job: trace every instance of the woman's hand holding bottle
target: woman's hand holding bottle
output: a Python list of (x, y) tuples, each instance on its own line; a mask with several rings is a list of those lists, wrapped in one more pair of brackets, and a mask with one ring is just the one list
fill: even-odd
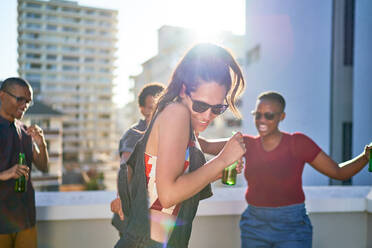
[(236, 184), (236, 177), (237, 173), (241, 173), (243, 168), (242, 157), (244, 154), (246, 149), (244, 143), (243, 138), (241, 133), (233, 133), (233, 135), (228, 142), (227, 142), (219, 155), (224, 156), (224, 154), (230, 155), (230, 158), (229, 156), (227, 162), (227, 167), (224, 168), (222, 172), (222, 176), (221, 181), (223, 184), (229, 185), (231, 186)]
[(218, 155), (217, 157), (224, 163), (225, 167), (227, 167), (234, 163), (238, 161), (241, 165), (243, 155), (246, 151), (245, 144), (244, 145), (243, 135), (239, 132), (237, 132), (228, 140), (224, 147)]

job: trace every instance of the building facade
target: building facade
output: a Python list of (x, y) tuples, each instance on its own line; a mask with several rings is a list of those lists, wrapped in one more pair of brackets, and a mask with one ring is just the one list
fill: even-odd
[[(286, 119), (280, 123), (280, 129), (289, 132), (302, 132), (310, 137), (328, 154), (338, 163), (359, 155), (363, 150), (364, 146), (372, 141), (370, 98), (372, 94), (371, 80), (371, 36), (371, 3), (367, 1), (341, 0), (319, 0), (308, 2), (289, 0), (279, 2), (271, 0), (248, 0), (246, 4), (246, 63), (245, 67), (247, 87), (243, 100), (243, 112), (245, 117), (243, 123), (244, 131), (250, 134), (257, 133), (251, 118), (246, 118), (255, 106), (256, 97), (263, 91), (271, 90), (278, 91), (283, 94), (287, 102), (286, 113)], [(365, 168), (350, 180), (341, 182), (328, 178), (307, 165), (304, 170), (303, 179), (304, 185), (350, 184), (355, 185), (372, 185), (372, 174)]]
[(19, 75), (27, 79), (34, 89), (36, 98), (46, 103), (56, 110), (63, 112), (65, 116), (63, 124), (63, 155), (64, 163), (77, 162), (82, 165), (103, 164), (113, 161), (116, 152), (115, 131), (115, 114), (112, 99), (114, 61), (115, 61), (117, 22), (117, 11), (113, 10), (80, 6), (75, 2), (55, 0), (48, 1), (30, 0), (18, 0), (18, 55)]

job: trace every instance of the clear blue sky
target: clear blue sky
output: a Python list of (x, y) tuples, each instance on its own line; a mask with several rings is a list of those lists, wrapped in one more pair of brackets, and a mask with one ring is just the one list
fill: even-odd
[[(147, 60), (157, 53), (157, 29), (164, 25), (169, 25), (193, 28), (201, 30), (228, 30), (238, 34), (244, 34), (245, 14), (245, 0), (232, 0), (228, 1), (224, 0), (78, 0), (77, 2), (81, 5), (114, 9), (119, 11), (118, 22), (118, 48), (116, 66), (118, 67), (115, 72), (116, 78), (114, 82), (118, 87), (116, 88), (118, 93), (115, 97), (117, 103), (121, 103), (120, 105), (130, 100), (127, 91), (131, 84), (129, 80), (129, 75), (137, 75), (141, 70), (141, 63)], [(1, 16), (0, 29), (2, 33), (0, 41), (0, 79), (4, 79), (11, 76), (17, 75), (17, 0), (0, 0), (0, 6)]]

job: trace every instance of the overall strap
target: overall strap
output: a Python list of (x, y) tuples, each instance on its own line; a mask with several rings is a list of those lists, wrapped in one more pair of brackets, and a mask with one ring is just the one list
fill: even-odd
[(154, 123), (159, 113), (157, 110), (153, 115), (149, 124), (145, 131), (145, 133), (142, 139), (141, 140), (141, 141), (146, 143), (148, 138), (150, 134)]

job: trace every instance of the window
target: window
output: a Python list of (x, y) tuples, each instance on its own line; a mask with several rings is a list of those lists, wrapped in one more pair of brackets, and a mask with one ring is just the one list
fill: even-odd
[(41, 24), (33, 23), (27, 23), (26, 28), (35, 29), (40, 29), (41, 28)]
[(86, 47), (85, 52), (90, 53), (94, 53), (95, 51), (95, 49), (93, 48), (87, 48)]
[(47, 56), (47, 60), (56, 60), (57, 59), (57, 55), (48, 54)]
[(86, 10), (86, 14), (89, 15), (94, 15), (95, 13), (95, 11), (93, 10)]
[(57, 46), (55, 45), (47, 45), (47, 50), (57, 50)]
[(63, 7), (62, 10), (63, 12), (74, 13), (79, 13), (79, 9), (70, 8), (66, 7)]
[(108, 49), (101, 49), (98, 51), (102, 54), (109, 54), (110, 52), (110, 50)]
[(53, 5), (47, 5), (46, 8), (48, 10), (56, 11), (58, 7)]
[(88, 19), (84, 20), (84, 23), (90, 25), (96, 24), (95, 23), (95, 21), (93, 20)]
[(36, 53), (26, 53), (26, 58), (31, 59), (40, 59), (41, 55)]
[(26, 7), (35, 8), (41, 8), (41, 5), (40, 4), (32, 3), (28, 3), (27, 2)]
[(85, 44), (91, 44), (95, 43), (95, 40), (93, 39), (85, 39)]
[(70, 27), (67, 27), (65, 26), (61, 29), (65, 32), (78, 32), (78, 29)]
[[(41, 64), (39, 63), (32, 63), (28, 64), (27, 62), (26, 67), (27, 69), (41, 69)], [(28, 66), (29, 68), (27, 68)]]
[(110, 79), (102, 77), (99, 77), (97, 81), (103, 83), (109, 83), (110, 81)]
[(87, 72), (94, 72), (94, 67), (90, 66), (88, 66), (83, 69)]
[(37, 33), (28, 33), (24, 34), (24, 37), (30, 39), (38, 39), (39, 38), (39, 34)]
[(99, 25), (105, 27), (111, 27), (111, 24), (108, 22), (104, 21), (100, 21)]
[(63, 56), (62, 60), (65, 61), (78, 62), (79, 61), (79, 57), (73, 56)]
[(353, 65), (354, 43), (354, 38), (355, 8), (355, 0), (347, 0), (343, 3), (345, 3), (344, 22), (344, 65), (347, 66), (351, 66)]
[(64, 65), (62, 68), (63, 71), (79, 71), (79, 66), (76, 66)]
[(47, 20), (51, 21), (52, 20), (57, 20), (58, 19), (57, 16), (53, 15), (48, 15), (47, 18)]
[(37, 73), (26, 73), (26, 77), (29, 81), (30, 80), (40, 81), (41, 78), (41, 74)]
[(46, 78), (49, 79), (56, 79), (57, 77), (57, 75), (55, 74), (47, 74)]
[(67, 47), (63, 47), (62, 49), (63, 51), (67, 51), (74, 52), (79, 50), (79, 48), (77, 47), (69, 46)]
[(99, 118), (104, 119), (110, 119), (110, 115), (108, 114), (101, 114), (100, 113)]
[(95, 30), (93, 29), (86, 29), (85, 32), (87, 34), (94, 34), (95, 32)]
[(58, 67), (54, 64), (47, 64), (46, 69), (49, 70), (56, 70), (57, 68)]
[(109, 33), (106, 31), (100, 31), (100, 36), (108, 36)]
[(56, 25), (52, 25), (48, 24), (47, 26), (47, 30), (52, 31), (56, 31), (57, 30), (57, 26)]
[(79, 76), (65, 75), (61, 78), (63, 78), (63, 80), (71, 81), (75, 81), (79, 80)]
[(70, 23), (75, 23), (76, 22), (75, 18), (65, 17), (61, 17), (62, 21)]
[(101, 90), (104, 92), (111, 93), (111, 88), (105, 87)]
[(46, 86), (45, 84), (45, 89), (48, 90), (57, 90), (57, 86), (53, 84), (47, 84)]
[(36, 19), (41, 19), (41, 14), (33, 13), (27, 13), (26, 16), (27, 18)]
[(90, 57), (86, 57), (84, 61), (84, 62), (89, 63), (93, 63), (94, 62), (94, 58)]
[(42, 47), (40, 45), (31, 43), (27, 43), (26, 46), (26, 48), (31, 49), (39, 49)]
[(107, 17), (111, 17), (111, 13), (109, 12), (99, 12), (99, 15), (102, 16)]
[(106, 64), (109, 63), (109, 59), (99, 59), (99, 62), (102, 63)]

